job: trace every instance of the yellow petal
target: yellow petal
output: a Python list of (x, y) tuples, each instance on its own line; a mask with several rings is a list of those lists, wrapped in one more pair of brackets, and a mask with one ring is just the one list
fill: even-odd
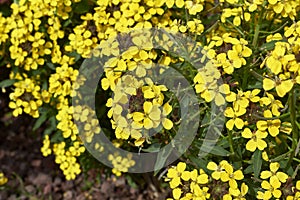
[(154, 107), (153, 105), (153, 108), (150, 114), (149, 113), (149, 118), (153, 120), (157, 120), (156, 121), (161, 119), (161, 112), (159, 108), (155, 105)]
[(179, 199), (181, 196), (182, 192), (180, 188), (176, 188), (174, 189), (173, 189), (172, 193), (173, 195), (174, 200), (175, 199)]
[(264, 90), (268, 91), (269, 90), (273, 89), (275, 86), (275, 82), (272, 80), (268, 78), (265, 78), (263, 81), (263, 86)]
[(256, 125), (259, 130), (266, 130), (268, 127), (268, 125), (266, 121), (259, 120), (261, 121), (257, 121)]
[(181, 183), (180, 178), (181, 177), (174, 177), (169, 183), (171, 189), (175, 188)]
[(261, 171), (260, 178), (265, 179), (266, 179), (272, 176), (272, 173), (269, 171), (263, 171), (262, 173)]
[(270, 166), (270, 170), (273, 172), (275, 172), (279, 169), (280, 165), (279, 163), (275, 162), (276, 163), (271, 163)]
[(176, 168), (178, 172), (183, 172), (186, 168), (186, 163), (182, 162), (180, 162), (178, 163)]
[(282, 172), (277, 172), (276, 175), (280, 181), (280, 182), (285, 183), (288, 178), (288, 175)]
[(225, 116), (228, 117), (234, 117), (234, 112), (232, 108), (231, 107), (227, 107), (224, 113)]
[(181, 178), (185, 181), (188, 181), (189, 180), (191, 176), (189, 171), (186, 171), (182, 172)]
[(242, 119), (238, 118), (236, 118), (234, 122), (236, 127), (239, 129), (242, 129), (244, 125), (244, 121)]
[(266, 64), (268, 68), (270, 68), (271, 71), (275, 74), (276, 74), (276, 75), (280, 73), (282, 69), (282, 65), (280, 61), (276, 59), (272, 56), (268, 58), (267, 57)]
[(234, 125), (234, 121), (235, 120), (231, 119), (227, 121), (226, 126), (227, 129), (232, 130)]
[(247, 138), (252, 138), (252, 134), (253, 135), (251, 130), (249, 128), (245, 128), (243, 132), (242, 133), (242, 137)]
[(249, 140), (246, 144), (246, 149), (252, 152), (254, 152), (256, 150), (257, 146), (256, 142), (253, 141), (255, 140), (250, 139), (252, 140)]
[(134, 112), (133, 115), (133, 120), (138, 122), (144, 119), (144, 114), (140, 112)]
[(168, 178), (172, 178), (177, 177), (178, 172), (177, 171), (175, 168), (170, 168), (168, 171), (167, 176)]
[(172, 107), (169, 103), (165, 103), (163, 107), (163, 115), (166, 116), (169, 114), (170, 114), (171, 110), (172, 112)]
[(269, 134), (273, 137), (276, 137), (279, 133), (279, 128), (275, 127), (269, 127), (268, 130)]
[(284, 80), (286, 81), (282, 81), (281, 84), (276, 87), (276, 91), (278, 95), (278, 96), (282, 97), (292, 89), (293, 85), (293, 84), (292, 80)]
[(263, 140), (259, 139), (257, 141), (257, 145), (258, 149), (262, 151), (264, 149), (267, 147), (267, 143)]
[(173, 123), (170, 119), (164, 118), (162, 122), (164, 128), (168, 130), (169, 130), (173, 127)]
[(143, 108), (145, 113), (149, 114), (151, 112), (152, 108), (152, 103), (147, 101), (145, 103), (144, 101)]
[(213, 162), (209, 162), (207, 165), (207, 169), (211, 170), (215, 170), (219, 167), (218, 166), (217, 164)]
[(143, 122), (143, 124), (146, 129), (150, 129), (153, 128), (153, 123), (149, 118), (145, 118)]
[(238, 180), (242, 180), (244, 177), (244, 176), (241, 170), (238, 170), (234, 172), (234, 179)]
[(221, 93), (217, 93), (215, 97), (215, 102), (217, 106), (220, 106), (225, 104), (225, 100), (222, 94)]

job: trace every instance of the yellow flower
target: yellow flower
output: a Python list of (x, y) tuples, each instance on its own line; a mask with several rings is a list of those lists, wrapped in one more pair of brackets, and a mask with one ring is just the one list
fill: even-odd
[(228, 163), (227, 162), (224, 166), (224, 168), (225, 170), (223, 174), (222, 172), (220, 177), (223, 182), (227, 182), (228, 180), (230, 187), (235, 189), (238, 186), (236, 180), (241, 180), (245, 177), (244, 176), (241, 170), (234, 171), (232, 165), (231, 165)]
[(148, 85), (142, 87), (142, 90), (144, 94), (144, 98), (147, 99), (153, 99), (153, 104), (163, 105), (164, 96), (162, 92), (168, 90), (166, 86), (164, 85), (155, 85), (152, 81), (152, 80), (146, 78), (146, 81)]
[(259, 95), (258, 97), (257, 95), (261, 92), (260, 91), (259, 89), (255, 89), (251, 91), (246, 91), (244, 94), (244, 96), (250, 100), (251, 102), (255, 102), (254, 103), (259, 101), (260, 99)]
[(283, 97), (292, 89), (294, 84), (292, 80), (291, 79), (285, 80), (280, 79), (275, 77), (275, 80), (268, 78), (264, 78), (263, 81), (263, 87), (265, 91), (267, 91), (271, 90), (275, 87), (277, 93), (279, 97)]
[(118, 57), (120, 53), (119, 50), (119, 44), (114, 38), (110, 38), (106, 40), (101, 40), (99, 47), (100, 49), (101, 47), (101, 51), (103, 55), (110, 56), (112, 55), (117, 57), (117, 55)]
[(237, 187), (236, 189), (230, 187), (229, 190), (229, 194), (235, 197), (234, 200), (246, 200), (245, 196), (248, 192), (248, 186), (244, 183), (242, 183), (241, 188), (241, 189), (240, 191)]
[(286, 49), (289, 48), (288, 45), (289, 47), (288, 43), (281, 42), (277, 42), (275, 45), (275, 47), (271, 54), (266, 60), (266, 64), (269, 69), (276, 75), (278, 75), (281, 71), (282, 73), (283, 68), (286, 68), (286, 66), (289, 62), (290, 61), (295, 60), (295, 55), (293, 54), (289, 54), (285, 55), (286, 53)]
[(275, 99), (273, 95), (269, 93), (265, 93), (267, 94), (267, 97), (263, 97), (260, 99), (260, 103), (261, 105), (265, 105), (268, 106), (269, 109), (271, 109), (273, 115), (278, 116), (280, 115), (279, 108), (284, 108), (284, 106), (283, 106), (281, 101)]
[(204, 169), (200, 169), (199, 172), (200, 172), (198, 176), (198, 172), (195, 168), (194, 170), (190, 172), (190, 178), (193, 182), (195, 184), (207, 184), (209, 180), (208, 179), (208, 175), (202, 170)]
[(22, 107), (22, 103), (23, 103), (21, 99), (17, 99), (16, 102), (10, 102), (9, 105), (10, 108), (14, 109), (12, 114), (13, 114), (14, 117), (16, 117), (21, 114), (22, 114), (23, 110)]
[[(279, 134), (279, 130), (281, 123), (280, 119), (275, 119), (273, 120), (264, 120), (266, 121), (261, 120), (257, 121), (256, 125), (259, 130), (264, 131), (267, 129), (268, 129), (269, 134), (274, 137), (275, 137)], [(264, 117), (267, 118), (271, 118), (273, 117), (271, 112), (270, 110), (266, 110), (265, 112), (264, 110)]]
[(75, 141), (72, 146), (69, 147), (69, 152), (70, 152), (72, 156), (76, 156), (77, 157), (81, 155), (85, 150), (85, 148), (79, 141)]
[(215, 162), (212, 162), (212, 161), (207, 164), (207, 169), (214, 171), (211, 175), (213, 179), (218, 180), (221, 178), (221, 174), (224, 173), (225, 173), (224, 170), (225, 168), (223, 167), (229, 163), (225, 160), (224, 160), (220, 162), (218, 166)]
[(247, 108), (249, 104), (249, 101), (247, 96), (250, 95), (248, 96), (252, 95), (250, 94), (246, 92), (246, 93), (240, 90), (239, 89), (237, 94), (233, 92), (230, 92), (230, 93), (226, 95), (226, 101), (231, 102), (233, 102), (233, 107), (236, 111), (237, 110), (240, 108)]
[(215, 66), (216, 65), (218, 67), (222, 67), (225, 73), (230, 74), (232, 74), (234, 72), (234, 68), (230, 62), (227, 58), (227, 54), (225, 53), (220, 53), (220, 55), (219, 53), (213, 61)]
[(176, 167), (173, 167), (168, 170), (167, 177), (170, 181), (169, 184), (172, 189), (173, 189), (180, 185), (181, 183), (181, 179), (185, 181), (188, 181), (190, 178), (190, 173), (189, 171), (185, 171), (186, 168), (186, 164), (182, 162), (179, 162)]
[(203, 5), (201, 3), (204, 1), (202, 0), (192, 0), (194, 1), (189, 0), (187, 1), (185, 1), (185, 6), (188, 10), (190, 15), (195, 15), (203, 10)]
[(45, 135), (43, 142), (43, 146), (41, 147), (41, 151), (43, 155), (43, 156), (47, 157), (46, 156), (50, 155), (52, 151), (50, 147), (50, 144), (49, 135)]
[(276, 185), (274, 186), (280, 185), (277, 187), (280, 187), (281, 183), (285, 183), (288, 178), (288, 174), (287, 176), (284, 172), (278, 172), (278, 171), (280, 164), (276, 162), (274, 163), (270, 163), (270, 171), (262, 171), (260, 175), (260, 176), (262, 179), (266, 179), (270, 178), (270, 183)]
[(202, 68), (196, 75), (193, 80), (195, 84), (196, 93), (200, 93), (200, 96), (205, 99), (206, 102), (211, 102), (213, 99), (217, 105), (219, 106), (225, 104), (225, 100), (224, 96), (230, 93), (230, 89), (228, 84), (223, 84), (219, 86), (217, 80), (220, 76), (220, 75), (219, 71), (215, 68), (208, 66), (209, 67)]
[(225, 116), (231, 118), (231, 119), (226, 122), (226, 126), (229, 130), (233, 130), (233, 128), (234, 126), (239, 129), (242, 129), (244, 126), (245, 122), (240, 118), (238, 117), (244, 115), (246, 113), (246, 109), (242, 108), (241, 108), (238, 110), (234, 110), (233, 108), (229, 107), (227, 107), (224, 113)]
[(134, 112), (132, 116), (133, 116), (134, 123), (138, 128), (141, 125), (147, 129), (155, 128), (158, 127), (159, 124), (161, 119), (161, 110), (160, 110), (158, 105), (154, 105), (153, 103), (146, 101), (143, 105), (144, 113), (140, 112)]
[(252, 152), (253, 152), (258, 148), (260, 150), (262, 150), (266, 148), (267, 146), (267, 144), (263, 139), (267, 137), (267, 132), (258, 130), (253, 132), (248, 128), (245, 128), (243, 132), (242, 133), (242, 137), (251, 139), (247, 142), (246, 147), (246, 149)]
[(135, 161), (133, 160), (132, 159), (132, 154), (128, 154), (127, 157), (123, 157), (117, 154), (109, 154), (107, 159), (111, 161), (114, 168), (113, 171), (117, 176), (120, 176), (121, 174), (121, 172), (128, 172), (128, 168), (129, 168), (135, 165)]
[(276, 198), (280, 198), (282, 194), (282, 192), (278, 189), (280, 188), (280, 184), (278, 184), (275, 182), (270, 180), (270, 182), (266, 181), (264, 181), (261, 183), (261, 187), (266, 190), (264, 194), (263, 194), (263, 198), (261, 198), (262, 195), (260, 195), (256, 198), (263, 199), (270, 199), (273, 195)]

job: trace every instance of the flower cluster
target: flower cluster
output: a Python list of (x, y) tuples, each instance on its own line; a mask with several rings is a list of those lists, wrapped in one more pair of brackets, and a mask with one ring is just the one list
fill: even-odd
[[(185, 77), (199, 99), (199, 116), (207, 123), (200, 126), (191, 146), (181, 158), (188, 160), (168, 169), (167, 177), (174, 199), (267, 199), (276, 198), (297, 199), (300, 195), (300, 188), (298, 168), (300, 162), (299, 155), (300, 126), (299, 122), (300, 54), (300, 4), (299, 0), (161, 0), (103, 0), (93, 1), (75, 0), (53, 1), (31, 0), (22, 0), (11, 3), (8, 13), (0, 12), (0, 64), (10, 69), (9, 80), (0, 83), (0, 87), (12, 86), (9, 90), (10, 106), (15, 117), (25, 113), (37, 119), (34, 129), (41, 127), (46, 130), (41, 151), (44, 156), (52, 154), (68, 180), (73, 179), (81, 172), (84, 161), (80, 162), (86, 153), (84, 143), (92, 145), (95, 151), (101, 154), (106, 149), (94, 139), (104, 132), (114, 145), (130, 151), (156, 151), (158, 146), (168, 145), (179, 129), (181, 120), (179, 103), (186, 103), (181, 99), (176, 99), (166, 82), (160, 82), (152, 77), (158, 77), (170, 69), (174, 69)], [(202, 148), (207, 147), (203, 138), (211, 122), (207, 122), (211, 110), (210, 106), (226, 107), (220, 110), (226, 119), (224, 130), (215, 133), (220, 137), (204, 159), (200, 156)], [(100, 95), (100, 105), (96, 105), (96, 111), (86, 105), (72, 106), (72, 98), (77, 97), (79, 101), (88, 99), (85, 92), (80, 93), (78, 89), (97, 75), (101, 76), (96, 93)], [(126, 157), (110, 154), (108, 159), (114, 167), (112, 172), (118, 176), (136, 164), (130, 156)], [(84, 58), (104, 58), (97, 64), (105, 71), (101, 75), (93, 73), (93, 63), (86, 68), (92, 71), (88, 76), (81, 76), (79, 69)], [(175, 37), (180, 34), (193, 39), (193, 44), (186, 39)], [(149, 31), (153, 26), (166, 34)], [(186, 89), (178, 87), (177, 94)], [(170, 79), (169, 85), (174, 85)]]
[(55, 156), (55, 162), (60, 165), (60, 168), (63, 172), (67, 180), (70, 180), (75, 179), (76, 175), (77, 175), (81, 173), (80, 164), (77, 162), (76, 157), (80, 156), (85, 150), (84, 146), (78, 142), (74, 142), (73, 146), (68, 147), (66, 151), (65, 149), (66, 145), (65, 141), (60, 143), (55, 143), (53, 146), (53, 152)]
[[(244, 176), (241, 170), (234, 171), (233, 167), (226, 160), (222, 160), (218, 165), (213, 162), (208, 162), (206, 169), (194, 169), (191, 171), (186, 170), (186, 164), (182, 162), (178, 163), (176, 167), (170, 168), (168, 171), (167, 176), (165, 181), (169, 181), (169, 184), (173, 194), (173, 199), (180, 199), (184, 200), (193, 199), (215, 199), (221, 197), (224, 199), (240, 198), (244, 198), (248, 191), (248, 186), (244, 183), (241, 184), (241, 189), (238, 188), (238, 181), (242, 180)], [(210, 175), (204, 172), (208, 170), (214, 171)]]
[(163, 104), (164, 96), (162, 92), (168, 89), (163, 85), (155, 85), (150, 79), (146, 79), (149, 85), (144, 85), (142, 81), (138, 81), (135, 77), (128, 75), (124, 75), (119, 81), (116, 86), (114, 93), (114, 97), (108, 99), (106, 106), (111, 108), (108, 113), (108, 117), (111, 118), (111, 122), (117, 139), (122, 139), (127, 140), (129, 137), (135, 140), (135, 145), (138, 146), (142, 145), (144, 141), (150, 137), (150, 130), (157, 128), (161, 124), (168, 130), (172, 128), (173, 122), (166, 117), (172, 111), (172, 107), (167, 103)]
[(110, 154), (109, 156), (108, 154), (108, 160), (111, 161), (111, 162), (113, 166), (112, 172), (117, 176), (121, 176), (122, 172), (125, 173), (129, 170), (127, 169), (135, 165), (135, 161), (133, 160), (132, 159), (132, 155), (130, 154), (127, 155), (127, 157), (122, 157), (118, 155), (114, 155)]

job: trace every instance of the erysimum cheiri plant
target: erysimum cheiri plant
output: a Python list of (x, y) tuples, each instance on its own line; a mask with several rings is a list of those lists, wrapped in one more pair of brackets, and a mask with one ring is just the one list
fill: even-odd
[[(158, 144), (167, 144), (175, 134), (180, 124), (180, 117), (178, 103), (165, 85), (155, 83), (150, 79), (140, 80), (155, 62), (174, 68), (184, 74), (203, 103), (199, 112), (202, 117), (211, 110), (209, 104), (226, 105), (224, 112), (226, 122), (215, 147), (204, 157), (198, 156), (206, 125), (201, 125), (194, 141), (189, 149), (181, 157), (181, 161), (168, 168), (163, 175), (172, 192), (169, 199), (300, 199), (299, 153), (300, 141), (299, 129), (300, 73), (300, 0), (283, 1), (275, 0), (132, 0), (86, 0), (62, 1), (22, 0), (13, 3), (0, 13), (0, 56), (1, 66), (10, 69), (9, 79), (2, 81), (0, 85), (3, 89), (9, 87), (10, 106), (15, 117), (25, 113), (37, 119), (34, 130), (45, 124), (44, 138), (41, 152), (45, 157), (53, 153), (56, 162), (68, 180), (74, 179), (84, 168), (88, 169), (88, 154), (79, 136), (79, 131), (73, 119), (85, 123), (83, 131), (87, 142), (92, 141), (94, 134), (100, 134), (99, 119), (107, 134), (116, 146), (137, 151), (154, 151)], [(132, 47), (126, 51), (120, 51), (120, 44), (109, 39), (119, 34), (136, 29), (158, 27), (173, 32), (187, 35), (195, 40), (198, 46), (204, 49), (210, 64), (196, 71), (185, 62), (186, 56), (175, 56), (166, 50), (156, 50), (149, 44), (149, 48), (138, 48), (148, 42), (147, 38), (135, 37), (131, 38)], [(99, 99), (97, 111), (98, 119), (93, 117), (95, 111), (88, 107), (72, 106), (71, 98), (77, 95), (76, 91), (86, 80), (78, 81), (79, 74), (78, 70), (84, 59), (89, 57), (93, 49), (100, 45), (102, 54), (113, 57), (107, 61), (104, 74), (101, 78), (97, 94)], [(119, 177), (135, 164), (130, 155), (126, 158), (111, 154), (109, 158), (115, 168), (111, 171)], [(163, 126), (163, 131), (154, 137), (141, 132), (141, 128), (148, 130)], [(105, 149), (95, 142), (95, 147), (100, 153)], [(123, 71), (133, 72), (137, 76), (131, 76)], [(221, 85), (216, 82), (220, 78), (224, 81)]]

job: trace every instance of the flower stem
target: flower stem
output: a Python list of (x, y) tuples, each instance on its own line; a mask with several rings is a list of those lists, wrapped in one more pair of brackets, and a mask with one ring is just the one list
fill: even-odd
[(292, 145), (290, 157), (288, 162), (287, 167), (290, 166), (291, 162), (292, 162), (294, 157), (295, 157), (296, 150), (299, 138), (298, 127), (296, 123), (296, 107), (295, 102), (296, 104), (295, 97), (295, 91), (293, 88), (290, 93), (290, 95), (288, 100), (290, 112), (290, 116), (292, 127)]
[(231, 154), (234, 155), (235, 153), (233, 146), (233, 136), (232, 131), (229, 131), (228, 134), (228, 139), (230, 147)]

